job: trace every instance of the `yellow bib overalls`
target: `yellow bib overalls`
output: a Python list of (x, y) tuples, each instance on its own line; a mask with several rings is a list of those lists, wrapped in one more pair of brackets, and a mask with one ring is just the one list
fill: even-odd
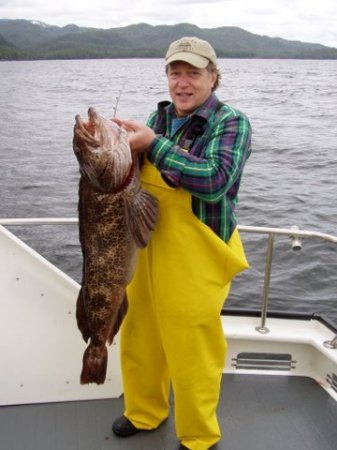
[(128, 289), (129, 309), (121, 330), (121, 359), (124, 388), (125, 416), (139, 429), (154, 429), (169, 416), (169, 385), (171, 380), (174, 396), (175, 420), (177, 436), (186, 447), (195, 450), (206, 450), (218, 441), (221, 435), (216, 415), (220, 386), (226, 351), (226, 343), (221, 322), (220, 312), (230, 288), (230, 281), (234, 275), (248, 267), (238, 231), (236, 229), (227, 245), (212, 230), (195, 216), (191, 209), (191, 195), (182, 189), (172, 189), (163, 181), (159, 171), (147, 161), (142, 170), (142, 185), (159, 199), (160, 206), (159, 219), (148, 246), (139, 251), (135, 275)]

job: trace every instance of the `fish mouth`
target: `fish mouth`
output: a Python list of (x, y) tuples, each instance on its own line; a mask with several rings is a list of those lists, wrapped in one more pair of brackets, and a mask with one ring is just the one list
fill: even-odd
[(88, 122), (84, 122), (80, 115), (78, 113), (75, 117), (75, 124), (74, 133), (77, 139), (90, 145), (94, 147), (98, 147), (100, 143), (97, 139), (94, 138), (95, 125), (98, 115), (94, 107), (89, 107), (88, 112)]

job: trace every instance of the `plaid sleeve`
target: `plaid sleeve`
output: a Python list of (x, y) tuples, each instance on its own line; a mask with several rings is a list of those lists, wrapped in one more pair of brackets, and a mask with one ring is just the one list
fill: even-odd
[(213, 124), (211, 124), (211, 134), (202, 159), (186, 152), (167, 138), (157, 136), (153, 141), (148, 153), (149, 159), (173, 187), (182, 187), (198, 198), (210, 203), (218, 202), (224, 194), (228, 192), (233, 185), (240, 177), (244, 164), (250, 153), (251, 139), (251, 127), (246, 116), (231, 108), (230, 111), (225, 114)]

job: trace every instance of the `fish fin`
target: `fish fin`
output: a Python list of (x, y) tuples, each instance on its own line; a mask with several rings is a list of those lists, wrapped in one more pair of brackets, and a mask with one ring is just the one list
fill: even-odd
[(90, 331), (89, 329), (87, 317), (84, 305), (84, 291), (82, 286), (81, 288), (77, 299), (76, 310), (76, 314), (77, 324), (80, 331), (85, 342), (88, 342), (88, 340), (90, 336)]
[(83, 357), (83, 364), (80, 379), (81, 384), (95, 383), (99, 385), (104, 383), (106, 377), (107, 367), (107, 361), (108, 357), (106, 345), (102, 348), (97, 348), (90, 344), (85, 351)]
[(147, 244), (150, 238), (150, 235), (154, 228), (158, 217), (159, 203), (157, 199), (148, 191), (141, 189), (132, 197), (132, 200), (126, 203), (126, 216), (129, 229), (138, 248), (144, 248)]
[(121, 304), (117, 312), (115, 321), (108, 337), (108, 341), (109, 345), (111, 345), (115, 336), (118, 332), (122, 323), (123, 320), (127, 312), (128, 308), (128, 302), (126, 294), (125, 295)]

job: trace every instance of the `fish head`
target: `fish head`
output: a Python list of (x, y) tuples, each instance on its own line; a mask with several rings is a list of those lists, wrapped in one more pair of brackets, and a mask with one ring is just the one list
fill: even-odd
[(130, 173), (132, 166), (132, 156), (128, 140), (127, 132), (111, 120), (100, 115), (95, 108), (91, 107), (88, 110), (88, 120), (84, 121), (79, 114), (75, 116), (75, 120), (73, 144), (73, 150), (79, 162), (81, 173), (92, 186), (102, 192), (113, 192), (118, 190), (123, 184)]

